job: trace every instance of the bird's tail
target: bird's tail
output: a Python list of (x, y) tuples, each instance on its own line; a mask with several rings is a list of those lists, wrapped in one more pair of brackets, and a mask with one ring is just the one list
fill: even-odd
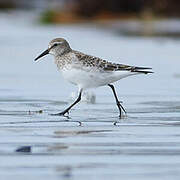
[(136, 72), (146, 74), (153, 73), (155, 73), (149, 70), (153, 68), (141, 67), (132, 67), (131, 70), (131, 72)]

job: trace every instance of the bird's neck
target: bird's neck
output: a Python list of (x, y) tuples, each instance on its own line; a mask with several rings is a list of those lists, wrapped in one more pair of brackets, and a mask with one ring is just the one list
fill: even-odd
[(66, 48), (61, 50), (56, 54), (55, 53), (55, 57), (63, 56), (71, 52), (73, 50), (70, 48)]
[(72, 50), (70, 50), (63, 53), (64, 54), (56, 55), (55, 58), (55, 64), (59, 67), (57, 68), (61, 69), (69, 64), (71, 64), (74, 58), (74, 54)]

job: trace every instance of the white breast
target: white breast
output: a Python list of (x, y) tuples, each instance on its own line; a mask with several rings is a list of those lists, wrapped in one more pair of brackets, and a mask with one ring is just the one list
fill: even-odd
[(63, 68), (61, 72), (62, 72), (63, 77), (68, 81), (76, 85), (80, 88), (86, 89), (91, 88), (93, 88), (106, 85), (110, 83), (112, 83), (123, 78), (133, 75), (138, 74), (126, 71), (121, 71), (107, 72), (103, 72), (91, 67), (85, 68), (87, 69), (81, 69), (70, 65), (65, 68)]
[(69, 66), (70, 67), (63, 68), (61, 72), (62, 72), (63, 77), (68, 81), (76, 85), (81, 88), (86, 88), (95, 87), (97, 86), (94, 80), (95, 80), (96, 77), (96, 73), (94, 72), (90, 72), (82, 70), (78, 68), (72, 68)]

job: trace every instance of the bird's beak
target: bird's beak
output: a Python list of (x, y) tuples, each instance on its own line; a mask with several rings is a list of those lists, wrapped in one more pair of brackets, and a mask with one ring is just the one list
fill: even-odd
[(40, 58), (48, 54), (49, 54), (49, 49), (46, 50), (42, 53), (36, 58), (35, 57), (35, 61), (36, 61)]

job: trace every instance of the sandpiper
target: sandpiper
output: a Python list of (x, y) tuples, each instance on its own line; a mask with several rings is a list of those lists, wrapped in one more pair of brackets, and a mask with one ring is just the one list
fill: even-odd
[(106, 85), (110, 87), (113, 93), (119, 112), (119, 117), (122, 118), (122, 111), (126, 112), (118, 99), (114, 86), (111, 84), (123, 78), (134, 75), (140, 74), (144, 74), (153, 73), (148, 70), (152, 68), (143, 67), (139, 67), (113, 63), (94, 56), (84, 54), (84, 53), (71, 49), (70, 45), (65, 39), (61, 38), (57, 38), (50, 41), (47, 49), (35, 59), (35, 61), (44, 56), (48, 54), (52, 54), (55, 58), (55, 63), (65, 79), (74, 84), (77, 85), (79, 90), (78, 97), (75, 102), (71, 104), (68, 108), (61, 112), (56, 114), (51, 114), (54, 115), (65, 116), (66, 113), (69, 114), (69, 110), (76, 104), (81, 100), (82, 91), (90, 88), (94, 88), (102, 86), (106, 86)]

